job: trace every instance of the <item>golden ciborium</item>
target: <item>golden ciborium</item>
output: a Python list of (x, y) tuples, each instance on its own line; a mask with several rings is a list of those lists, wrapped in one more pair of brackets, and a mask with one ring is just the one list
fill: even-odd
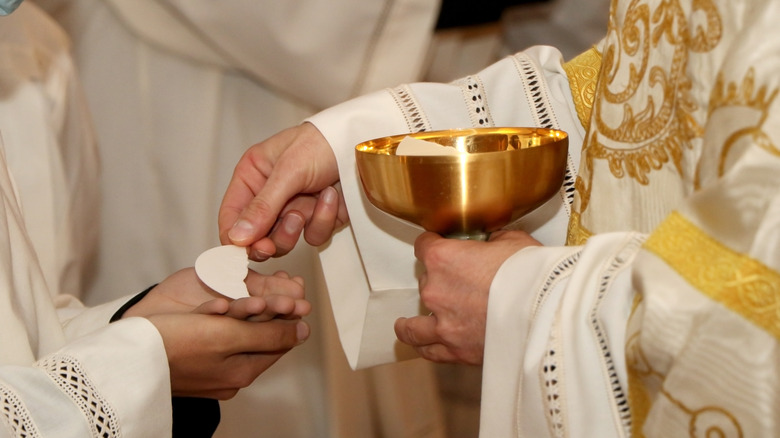
[[(384, 212), (450, 238), (485, 240), (489, 234), (511, 223), (545, 203), (558, 191), (564, 179), (568, 148), (568, 136), (564, 131), (541, 128), (500, 127), (434, 131), (386, 137), (366, 141), (356, 146), (356, 161), (365, 194), (371, 203)], [(452, 155), (396, 155), (397, 146), (407, 136), (456, 149), (459, 153)]]

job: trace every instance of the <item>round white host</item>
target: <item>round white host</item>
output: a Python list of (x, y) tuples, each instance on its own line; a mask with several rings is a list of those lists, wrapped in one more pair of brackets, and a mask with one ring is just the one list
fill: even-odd
[(248, 267), (249, 261), (246, 248), (233, 245), (225, 245), (212, 248), (199, 255), (195, 263), (195, 269), (198, 276), (208, 287), (225, 296), (235, 299), (250, 296), (244, 281), (248, 273)]

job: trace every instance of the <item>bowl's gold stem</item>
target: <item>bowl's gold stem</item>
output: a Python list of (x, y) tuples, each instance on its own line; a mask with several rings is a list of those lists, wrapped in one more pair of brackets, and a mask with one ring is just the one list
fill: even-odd
[(445, 235), (444, 237), (452, 239), (463, 240), (470, 240), (487, 241), (491, 233), (485, 232), (475, 232), (477, 233), (463, 234), (459, 233), (449, 234)]

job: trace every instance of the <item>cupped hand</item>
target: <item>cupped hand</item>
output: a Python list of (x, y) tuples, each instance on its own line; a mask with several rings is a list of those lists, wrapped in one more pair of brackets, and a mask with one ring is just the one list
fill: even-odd
[(308, 122), (283, 131), (249, 148), (238, 162), (221, 204), (218, 218), (221, 243), (250, 247), (249, 255), (252, 260), (261, 261), (273, 256), (284, 255), (294, 247), (303, 231), (306, 242), (316, 246), (328, 241), (335, 228), (347, 222), (346, 208), (342, 196), (333, 186), (339, 179), (337, 161), (329, 144), (316, 127)]
[(231, 398), (241, 389), (251, 384), (258, 376), (272, 365), (285, 353), (308, 338), (311, 329), (304, 321), (275, 319), (267, 322), (250, 322), (222, 316), (187, 313), (173, 314), (157, 314), (148, 317), (161, 334), (168, 358), (172, 391), (173, 396), (213, 398), (223, 400)]
[(248, 385), (287, 351), (307, 339), (310, 332), (308, 324), (300, 319), (311, 311), (311, 305), (304, 297), (304, 283), (300, 277), (292, 277), (281, 271), (270, 276), (262, 275), (250, 270), (245, 281), (251, 296), (233, 301), (213, 291), (199, 280), (193, 268), (186, 268), (173, 274), (156, 286), (141, 300), (125, 312), (123, 318), (135, 316), (146, 317), (154, 324), (162, 336), (168, 358), (173, 395), (180, 396), (226, 399), (233, 397), (238, 390)]
[(304, 284), (302, 277), (292, 277), (282, 271), (270, 276), (260, 274), (249, 269), (245, 282), (251, 297), (231, 300), (217, 293), (204, 284), (197, 276), (193, 268), (185, 268), (173, 274), (156, 286), (141, 300), (126, 311), (122, 317), (140, 316), (145, 317), (157, 314), (192, 312), (206, 314), (220, 314), (239, 319), (246, 319), (258, 321), (264, 321), (275, 318), (298, 318), (308, 315), (311, 310), (311, 304), (305, 300)]
[(477, 365), (481, 364), (483, 359), (489, 289), (496, 273), (502, 264), (512, 255), (524, 247), (542, 245), (527, 233), (519, 231), (500, 231), (492, 234), (488, 242), (447, 239), (430, 232), (423, 233), (415, 242), (415, 255), (426, 269), (419, 278), (421, 301), (426, 308), (431, 311), (431, 315), (397, 319), (395, 325), (395, 332), (400, 341), (410, 345), (423, 357), (431, 361)]

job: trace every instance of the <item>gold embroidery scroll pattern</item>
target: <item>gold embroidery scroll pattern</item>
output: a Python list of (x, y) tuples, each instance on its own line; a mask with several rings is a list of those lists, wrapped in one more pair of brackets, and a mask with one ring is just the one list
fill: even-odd
[[(698, 108), (690, 93), (691, 83), (686, 74), (689, 54), (693, 52), (706, 52), (715, 47), (722, 34), (719, 13), (710, 0), (694, 1), (694, 8), (702, 10), (706, 17), (707, 28), (697, 26), (692, 34), (679, 1), (662, 1), (652, 14), (648, 5), (636, 3), (626, 12), (626, 24), (613, 41), (604, 62), (603, 75), (609, 72), (610, 78), (599, 83), (599, 91), (605, 103), (623, 106), (623, 119), (619, 126), (612, 128), (604, 120), (600, 102), (596, 101), (594, 107), (596, 114), (595, 122), (600, 136), (611, 141), (635, 146), (627, 150), (609, 148), (604, 142), (595, 142), (589, 151), (595, 158), (608, 160), (611, 173), (618, 179), (628, 175), (642, 184), (648, 184), (647, 175), (653, 170), (659, 169), (668, 161), (673, 161), (679, 172), (683, 146), (689, 147), (692, 139), (701, 136), (702, 130), (693, 115)], [(651, 65), (651, 50), (659, 47), (663, 42), (673, 48), (673, 55), (669, 66)], [(628, 81), (621, 91), (613, 92), (610, 88), (618, 83), (622, 57), (636, 56), (641, 50), (641, 58), (637, 64), (628, 64)], [(656, 87), (663, 90), (661, 103), (656, 104), (652, 96), (644, 98), (644, 108), (637, 111), (629, 101), (637, 97), (638, 91)]]
[(714, 406), (705, 406), (694, 409), (686, 405), (678, 398), (673, 395), (664, 384), (666, 376), (654, 369), (650, 363), (641, 347), (638, 333), (632, 333), (626, 341), (626, 355), (628, 371), (629, 403), (632, 414), (632, 436), (644, 438), (643, 428), (654, 401), (653, 394), (657, 393), (667, 399), (680, 410), (690, 417), (688, 424), (688, 436), (692, 438), (706, 438), (714, 436), (725, 438), (730, 437), (744, 438), (744, 434), (741, 426), (735, 415), (722, 407)]
[[(679, 409), (690, 417), (688, 428), (688, 437), (744, 437), (742, 429), (735, 416), (725, 409), (714, 406), (707, 406), (696, 409), (692, 409), (673, 396), (664, 386), (666, 376), (654, 369), (641, 347), (639, 333), (628, 333), (626, 344), (626, 354), (629, 401), (631, 413), (631, 435), (640, 438), (644, 437), (643, 428), (653, 404), (653, 393), (659, 393)], [(633, 320), (638, 314), (643, 298), (641, 294), (635, 295), (629, 320)], [(723, 424), (723, 419), (727, 420), (731, 427), (728, 431), (712, 424)]]
[[(740, 84), (732, 82), (726, 84), (722, 76), (718, 77), (710, 99), (710, 105), (707, 112), (711, 115), (720, 109), (731, 107), (741, 107), (752, 108), (760, 113), (759, 120), (754, 125), (741, 128), (730, 135), (724, 143), (720, 156), (718, 167), (718, 176), (722, 176), (725, 170), (725, 163), (733, 146), (741, 139), (747, 137), (755, 144), (773, 155), (780, 156), (780, 150), (771, 140), (762, 128), (767, 119), (770, 107), (778, 94), (777, 88), (770, 92), (766, 86), (756, 87), (754, 70), (750, 68)], [(700, 169), (697, 168), (696, 187), (699, 187), (699, 175)]]
[[(610, 27), (604, 52), (589, 131), (583, 144), (583, 162), (575, 185), (577, 193), (573, 210), (581, 215), (588, 208), (591, 196), (595, 160), (606, 160), (613, 178), (629, 177), (643, 185), (649, 184), (649, 173), (660, 169), (670, 161), (675, 165), (678, 173), (682, 173), (683, 148), (692, 148), (692, 142), (704, 133), (694, 114), (700, 109), (691, 95), (691, 82), (685, 73), (690, 52), (703, 53), (712, 50), (722, 38), (722, 26), (719, 11), (711, 0), (694, 0), (692, 13), (701, 11), (706, 18), (704, 28), (700, 25), (691, 30), (679, 0), (662, 0), (653, 12), (645, 0), (635, 0), (628, 6), (622, 28), (618, 27), (614, 1), (610, 13)], [(668, 66), (651, 65), (651, 48), (657, 48), (662, 42), (670, 46), (674, 52)], [(649, 94), (644, 100), (644, 108), (635, 111), (638, 90), (662, 89), (660, 105)], [(622, 107), (622, 121), (614, 128), (605, 122), (604, 104), (616, 111)], [(629, 145), (628, 149), (611, 148), (608, 143)], [(569, 234), (578, 234), (575, 224), (570, 221)], [(608, 117), (614, 121), (619, 120), (613, 114)], [(611, 90), (615, 85), (622, 87), (616, 91)]]
[(601, 62), (601, 54), (595, 48), (591, 48), (564, 64), (564, 71), (566, 71), (574, 103), (578, 118), (583, 128), (587, 130), (595, 98), (596, 88)]

